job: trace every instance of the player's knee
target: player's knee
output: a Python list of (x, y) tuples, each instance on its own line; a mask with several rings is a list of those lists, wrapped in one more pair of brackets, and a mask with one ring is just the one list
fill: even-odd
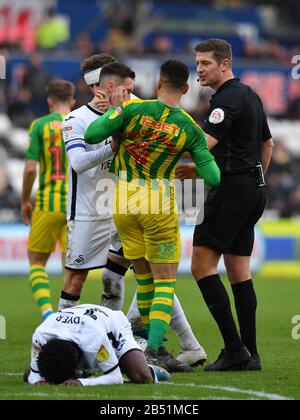
[(132, 383), (139, 384), (153, 383), (153, 378), (149, 369), (141, 371), (136, 371), (132, 373), (131, 378), (130, 377)]
[(192, 264), (192, 269), (191, 267), (192, 274), (196, 281), (197, 281), (207, 276), (205, 271), (198, 262), (193, 261)]
[(225, 259), (225, 263), (227, 274), (228, 277), (232, 285), (233, 284), (239, 283), (248, 279), (252, 276), (248, 267), (242, 264), (237, 263), (232, 261), (229, 261)]

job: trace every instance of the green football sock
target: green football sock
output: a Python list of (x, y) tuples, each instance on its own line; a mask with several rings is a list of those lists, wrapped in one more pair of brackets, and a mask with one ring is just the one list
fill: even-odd
[(51, 295), (50, 288), (49, 279), (48, 275), (45, 270), (45, 267), (41, 265), (32, 265), (30, 268), (29, 282), (35, 299), (38, 305), (44, 320), (53, 313), (53, 310), (51, 302)]
[(168, 328), (172, 318), (173, 313), (174, 301), (174, 296), (176, 281), (176, 279), (157, 279), (153, 281), (155, 285), (155, 290), (153, 302), (150, 313), (150, 327), (148, 345), (155, 350), (163, 346), (163, 338)]
[(150, 323), (149, 316), (154, 296), (154, 286), (153, 277), (152, 273), (140, 275), (136, 274), (137, 288), (137, 303), (138, 307), (145, 329), (149, 334)]

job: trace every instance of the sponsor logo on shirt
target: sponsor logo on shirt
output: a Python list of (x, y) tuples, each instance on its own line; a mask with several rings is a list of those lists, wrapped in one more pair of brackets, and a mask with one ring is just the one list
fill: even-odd
[(225, 117), (225, 113), (224, 112), (221, 108), (216, 108), (218, 109), (213, 110), (209, 118), (209, 122), (213, 124), (219, 124), (224, 121)]
[(144, 126), (170, 134), (177, 136), (179, 135), (180, 129), (177, 125), (173, 124), (169, 124), (167, 123), (154, 120), (152, 117), (148, 116), (143, 116), (141, 120), (141, 124)]
[(50, 122), (50, 129), (56, 130), (57, 129), (62, 129), (62, 122), (60, 121), (54, 121)]

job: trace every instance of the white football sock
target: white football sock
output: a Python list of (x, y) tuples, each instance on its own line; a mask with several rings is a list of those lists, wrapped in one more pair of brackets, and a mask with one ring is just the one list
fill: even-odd
[(79, 306), (79, 301), (76, 301), (68, 300), (60, 298), (58, 306), (58, 311), (62, 311), (61, 310), (77, 306), (78, 304)]
[(105, 307), (109, 308), (113, 310), (122, 310), (123, 308), (125, 291), (124, 290), (124, 277), (120, 274), (114, 272), (106, 268), (104, 268), (102, 272), (103, 291), (101, 297), (101, 305)]
[(190, 325), (187, 320), (182, 307), (179, 300), (175, 294), (174, 296), (174, 311), (170, 326), (176, 334), (180, 341), (181, 348), (184, 352), (184, 350), (197, 350), (201, 347), (199, 343), (194, 335)]

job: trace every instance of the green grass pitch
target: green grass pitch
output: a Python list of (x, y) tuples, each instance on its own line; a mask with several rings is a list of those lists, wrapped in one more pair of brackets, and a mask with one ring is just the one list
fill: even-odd
[[(28, 286), (26, 277), (0, 278), (0, 314), (6, 318), (7, 340), (0, 340), (0, 399), (70, 399), (119, 400), (134, 399), (157, 400), (161, 399), (174, 400), (225, 399), (279, 399), (283, 398), (300, 399), (300, 389), (299, 385), (300, 371), (299, 354), (300, 342), (292, 339), (292, 318), (300, 313), (299, 299), (300, 293), (300, 282), (296, 280), (275, 279), (262, 279), (257, 277), (255, 281), (259, 301), (258, 320), (258, 341), (263, 364), (263, 372), (223, 373), (205, 373), (202, 368), (197, 368), (193, 373), (172, 375), (171, 383), (158, 385), (130, 385), (83, 388), (69, 388), (49, 386), (37, 387), (22, 384), (22, 371), (29, 365), (31, 336), (34, 329), (40, 321), (39, 314)], [(196, 336), (207, 351), (210, 361), (214, 361), (223, 345), (216, 327), (191, 276), (182, 276), (178, 277), (177, 292)], [(98, 303), (101, 288), (100, 273), (87, 281), (82, 298), (83, 303)], [(126, 281), (126, 296), (125, 311), (128, 307), (135, 287), (135, 282), (130, 273)], [(61, 279), (55, 277), (52, 281), (53, 302), (57, 302), (61, 285)], [(177, 353), (179, 349), (177, 338), (168, 331), (169, 340), (168, 347), (173, 353)]]

